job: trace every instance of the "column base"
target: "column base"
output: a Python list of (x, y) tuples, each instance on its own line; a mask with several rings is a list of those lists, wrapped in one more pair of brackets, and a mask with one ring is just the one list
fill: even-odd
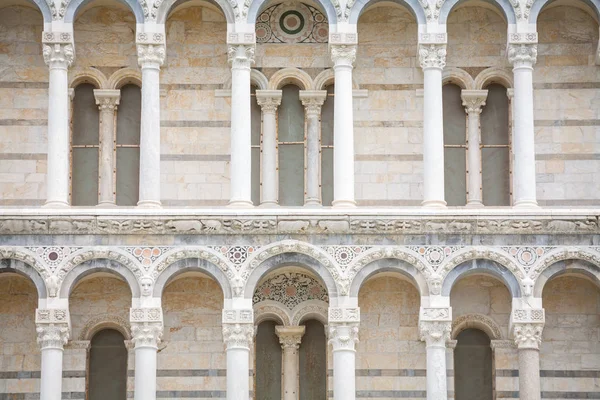
[(139, 201), (137, 204), (137, 208), (162, 208), (161, 201), (145, 200), (143, 201)]
[(317, 208), (322, 207), (322, 203), (317, 199), (306, 199), (304, 205), (304, 207), (311, 208)]
[(422, 207), (427, 208), (433, 208), (442, 209), (446, 208), (447, 203), (445, 201), (441, 200), (424, 200), (421, 204)]
[(533, 209), (540, 208), (536, 200), (519, 200), (521, 201), (516, 201), (513, 206), (513, 208), (524, 209), (528, 209), (526, 208)]
[[(112, 202), (101, 202), (95, 207), (100, 208), (112, 208), (117, 207), (116, 203)], [(139, 204), (138, 205), (139, 207)]]
[(227, 207), (234, 208), (254, 208), (254, 204), (250, 201), (246, 200), (235, 200), (231, 199)]
[(69, 202), (57, 201), (51, 200), (53, 201), (48, 200), (42, 207), (45, 208), (69, 208), (70, 206)]
[(280, 206), (277, 202), (273, 201), (264, 201), (266, 202), (262, 202), (259, 206), (261, 208), (279, 208)]
[(334, 200), (332, 203), (332, 207), (337, 208), (355, 208), (358, 206), (357, 205), (356, 201), (352, 200)]
[(467, 208), (483, 208), (484, 206), (484, 205), (481, 201), (477, 200), (478, 201), (469, 201), (466, 205)]

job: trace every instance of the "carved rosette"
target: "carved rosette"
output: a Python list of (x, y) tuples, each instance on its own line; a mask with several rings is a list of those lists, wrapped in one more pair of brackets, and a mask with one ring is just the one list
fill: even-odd
[(421, 340), (426, 342), (426, 347), (445, 347), (447, 342), (450, 340), (451, 328), (451, 321), (420, 321), (419, 326)]
[(423, 69), (433, 68), (442, 69), (446, 66), (446, 44), (429, 44), (419, 44), (419, 58), (420, 64)]
[(68, 310), (62, 309), (36, 309), (36, 323), (37, 341), (41, 349), (48, 349), (53, 348), (62, 350), (67, 343), (70, 335), (70, 320)]
[(508, 48), (508, 61), (512, 64), (514, 68), (532, 68), (537, 60), (537, 43), (509, 43)]
[(278, 337), (283, 350), (298, 350), (302, 337), (305, 332), (305, 326), (285, 326), (276, 326), (276, 333)]
[(227, 348), (227, 350), (232, 349), (250, 349), (254, 335), (254, 325), (251, 323), (224, 323), (222, 328), (223, 338)]
[(228, 50), (228, 62), (232, 64), (232, 69), (250, 69), (252, 63), (254, 63), (255, 47), (254, 45), (246, 44), (230, 44)]
[(513, 331), (515, 342), (519, 349), (533, 349), (538, 350), (541, 343), (542, 338), (542, 334), (544, 325), (537, 323), (515, 323), (513, 326)]
[(282, 96), (280, 91), (276, 94), (269, 95), (261, 94), (260, 91), (257, 91), (256, 96), (257, 102), (261, 109), (263, 113), (267, 114), (275, 114), (277, 111), (277, 109), (281, 103), (281, 98)]
[(354, 44), (330, 44), (331, 59), (335, 67), (340, 66), (352, 66), (356, 59), (357, 46)]
[(462, 104), (465, 108), (466, 113), (470, 115), (473, 114), (481, 114), (483, 106), (485, 106), (488, 93), (488, 90), (463, 90), (461, 94)]
[(355, 351), (355, 347), (359, 340), (359, 323), (348, 322), (346, 323), (330, 323), (328, 326), (328, 343), (332, 345), (334, 351)]
[(157, 348), (157, 347), (161, 340), (163, 332), (163, 317), (162, 310), (159, 306), (152, 308), (130, 308), (130, 318), (132, 338), (136, 348), (146, 347)]

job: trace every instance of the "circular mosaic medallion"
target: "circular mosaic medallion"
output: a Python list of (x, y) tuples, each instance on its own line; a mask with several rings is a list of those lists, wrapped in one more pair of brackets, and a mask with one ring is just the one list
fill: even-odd
[(312, 6), (302, 3), (281, 3), (268, 8), (259, 15), (256, 21), (256, 32), (257, 42), (262, 43), (326, 43), (328, 40), (328, 21), (324, 14)]
[(279, 20), (279, 26), (281, 30), (290, 35), (295, 35), (299, 33), (303, 30), (305, 25), (305, 21), (303, 15), (299, 12), (295, 10), (288, 10), (282, 14)]

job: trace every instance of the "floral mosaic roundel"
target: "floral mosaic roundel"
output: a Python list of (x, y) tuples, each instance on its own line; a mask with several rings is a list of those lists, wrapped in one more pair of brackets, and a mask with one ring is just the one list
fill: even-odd
[(317, 9), (309, 5), (302, 3), (281, 3), (268, 8), (259, 15), (256, 22), (256, 32), (257, 42), (262, 43), (327, 43), (328, 39), (328, 22), (325, 16)]

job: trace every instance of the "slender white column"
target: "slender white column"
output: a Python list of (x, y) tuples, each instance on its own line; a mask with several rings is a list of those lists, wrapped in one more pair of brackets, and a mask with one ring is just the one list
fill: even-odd
[(165, 46), (161, 44), (138, 43), (137, 47), (138, 55), (138, 62), (142, 72), (141, 130), (140, 137), (140, 170), (138, 207), (161, 207), (160, 182), (160, 69), (165, 59)]
[(115, 113), (119, 104), (120, 98), (120, 90), (103, 90), (95, 89), (94, 94), (96, 99), (96, 103), (99, 107), (100, 121), (100, 154), (99, 177), (99, 206), (116, 206), (115, 185), (115, 161), (114, 157), (115, 135)]
[(45, 207), (69, 207), (70, 144), (69, 121), (68, 68), (74, 60), (74, 50), (71, 42), (71, 33), (57, 33), (45, 32), (43, 36), (44, 40), (43, 51), (44, 60), (49, 67), (48, 136), (47, 194)]
[(431, 207), (442, 208), (446, 206), (444, 180), (444, 151), (443, 128), (442, 89), (442, 71), (445, 65), (446, 51), (446, 44), (419, 44), (419, 57), (421, 66), (424, 72), (424, 116), (423, 123), (424, 127), (423, 140), (424, 186), (424, 199), (422, 203), (423, 207)]
[(305, 326), (276, 326), (276, 334), (278, 335), (282, 348), (283, 379), (282, 380), (283, 400), (298, 400), (299, 396), (299, 356), (298, 351), (302, 337), (305, 332)]
[(262, 189), (261, 198), (261, 206), (274, 206), (278, 205), (278, 193), (277, 154), (277, 109), (281, 102), (282, 94), (282, 90), (256, 90), (257, 103), (261, 106), (263, 123), (262, 137), (261, 172)]
[(356, 352), (355, 347), (359, 340), (358, 335), (359, 327), (359, 323), (329, 323), (329, 342), (332, 346), (333, 352), (333, 379), (334, 383), (333, 392), (334, 400), (355, 400), (355, 386)]
[(533, 86), (532, 81), (533, 67), (537, 58), (537, 44), (511, 44), (508, 49), (509, 62), (513, 65), (514, 83), (513, 149), (514, 157), (513, 187), (514, 199), (514, 207), (537, 207), (535, 159), (534, 133), (533, 96)]
[(335, 86), (334, 95), (334, 199), (332, 203), (333, 207), (356, 207), (354, 191), (354, 146), (353, 123), (353, 107), (352, 76), (353, 64), (356, 58), (356, 45), (338, 44), (330, 44), (331, 57), (334, 64)]
[(467, 207), (483, 207), (482, 190), (482, 165), (481, 142), (480, 115), (488, 94), (488, 90), (462, 90), (461, 95), (465, 109), (468, 115), (468, 146), (467, 150), (468, 168), (468, 186)]
[(451, 325), (451, 321), (422, 321), (420, 324), (421, 340), (426, 341), (427, 391), (427, 400), (447, 400), (447, 395), (446, 353), (446, 342), (450, 339)]
[(230, 206), (239, 207), (252, 207), (251, 192), (251, 133), (250, 72), (250, 67), (254, 60), (254, 46), (243, 44), (229, 45), (228, 56), (229, 61), (232, 65), (231, 116), (231, 190)]
[(36, 312), (36, 321), (37, 341), (41, 349), (41, 361), (40, 400), (61, 400), (62, 394), (63, 349), (69, 338), (69, 315), (67, 310), (53, 309), (38, 309)]
[(305, 206), (321, 206), (320, 179), (320, 170), (321, 162), (320, 151), (321, 125), (320, 123), (321, 109), (327, 97), (327, 92), (322, 90), (316, 91), (300, 91), (299, 95), (305, 110), (307, 124), (306, 155), (306, 177)]
[(223, 325), (223, 337), (227, 350), (227, 371), (226, 375), (227, 383), (227, 400), (249, 400), (249, 360), (250, 348), (254, 334), (254, 327), (252, 323), (228, 323)]
[(162, 312), (161, 308), (132, 308), (130, 311), (130, 320), (132, 337), (135, 347), (135, 359), (134, 400), (156, 400), (156, 394), (157, 349), (163, 335), (163, 327)]
[(518, 347), (519, 369), (519, 398), (522, 400), (541, 400), (541, 395), (540, 374), (539, 347), (541, 342), (545, 319), (544, 309), (525, 309), (523, 310), (513, 310), (511, 319), (514, 338)]

